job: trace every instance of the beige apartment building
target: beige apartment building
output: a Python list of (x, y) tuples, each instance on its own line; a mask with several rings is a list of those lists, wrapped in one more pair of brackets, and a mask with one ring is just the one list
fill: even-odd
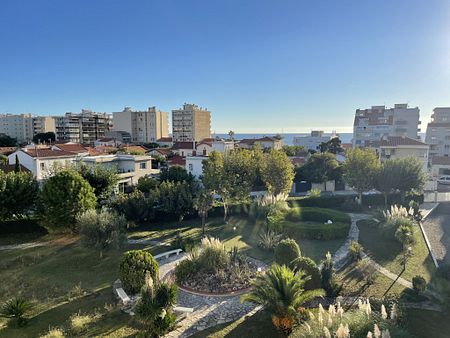
[(55, 120), (53, 117), (49, 116), (37, 116), (33, 117), (33, 125), (34, 135), (41, 133), (46, 133), (51, 132), (56, 133), (56, 129)]
[(114, 130), (117, 131), (128, 132), (131, 136), (131, 141), (135, 143), (145, 143), (156, 142), (159, 138), (168, 137), (168, 113), (160, 111), (154, 107), (149, 107), (147, 111), (135, 111), (126, 106), (122, 112), (113, 112)]
[(194, 104), (184, 104), (182, 109), (172, 110), (173, 142), (185, 142), (200, 141), (211, 137), (211, 112)]
[(16, 139), (20, 143), (28, 142), (32, 140), (34, 134), (33, 125), (33, 119), (32, 115), (27, 113), (28, 114), (17, 114), (19, 115), (11, 114), (0, 114), (0, 134), (4, 134)]

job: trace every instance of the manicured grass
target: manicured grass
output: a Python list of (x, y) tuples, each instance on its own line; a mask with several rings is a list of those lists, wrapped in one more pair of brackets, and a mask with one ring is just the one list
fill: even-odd
[[(389, 270), (394, 273), (399, 273), (403, 270), (402, 259), (402, 245), (394, 238), (385, 238), (379, 230), (378, 226), (375, 222), (368, 220), (362, 220), (357, 223), (360, 230), (359, 237), (359, 242), (363, 245), (365, 252), (380, 264)], [(408, 259), (405, 270), (401, 276), (405, 279), (410, 280), (417, 275), (422, 275), (428, 282), (436, 270), (428, 251), (426, 244), (419, 227), (415, 227), (415, 231), (414, 236), (415, 242), (412, 246), (412, 256)]]
[(214, 327), (198, 333), (192, 336), (194, 338), (221, 338), (225, 337), (229, 338), (258, 337), (262, 338), (265, 337), (269, 337), (273, 338), (284, 337), (275, 328), (269, 315), (263, 311), (259, 311), (254, 315), (248, 318), (242, 318), (234, 322), (220, 325)]

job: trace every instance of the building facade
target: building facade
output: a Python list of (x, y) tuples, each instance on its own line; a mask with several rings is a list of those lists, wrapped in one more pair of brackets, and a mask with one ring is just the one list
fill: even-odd
[(52, 132), (56, 134), (56, 131), (55, 120), (53, 117), (49, 116), (37, 116), (33, 117), (33, 129), (34, 135), (41, 133), (45, 133)]
[(55, 117), (56, 136), (57, 140), (66, 140), (72, 142), (93, 145), (95, 140), (104, 137), (106, 133), (112, 129), (112, 116), (106, 113), (98, 113), (83, 109), (81, 113), (67, 113), (63, 116)]
[(406, 104), (395, 104), (393, 108), (386, 108), (386, 106), (373, 106), (369, 109), (357, 109), (355, 115), (353, 133), (353, 147), (366, 147), (369, 143), (380, 140), (383, 136), (404, 136), (413, 139), (418, 139), (418, 131), (421, 131), (418, 127), (420, 123), (419, 116), (420, 112), (419, 107), (411, 108)]
[(0, 114), (0, 134), (4, 134), (16, 139), (18, 143), (23, 143), (31, 141), (34, 135), (33, 122), (33, 118), (31, 114), (20, 114), (16, 115), (12, 114)]
[(185, 142), (200, 141), (211, 137), (211, 112), (194, 104), (184, 104), (182, 109), (172, 110), (173, 142)]
[(425, 142), (430, 145), (430, 157), (437, 156), (450, 156), (450, 107), (440, 107), (434, 109), (431, 118), (431, 122), (427, 126)]
[(114, 125), (114, 131), (124, 131), (130, 133), (132, 142), (137, 143), (149, 143), (156, 142), (159, 138), (168, 137), (168, 113), (157, 110), (156, 107), (149, 107), (147, 111), (134, 111), (129, 107), (125, 107), (123, 111), (113, 113)]
[(324, 135), (324, 131), (316, 130), (310, 132), (312, 133), (308, 136), (300, 136), (294, 137), (294, 138), (293, 142), (294, 146), (301, 146), (308, 150), (312, 150), (315, 151), (319, 150), (319, 147), (321, 143), (327, 142), (331, 139), (339, 136), (333, 131), (331, 135)]

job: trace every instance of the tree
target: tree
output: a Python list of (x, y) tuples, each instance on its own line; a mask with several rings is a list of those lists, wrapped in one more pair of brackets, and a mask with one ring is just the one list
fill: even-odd
[(76, 171), (70, 169), (60, 171), (45, 181), (39, 196), (40, 204), (40, 211), (45, 225), (54, 228), (69, 228), (75, 231), (76, 219), (77, 214), (96, 207), (96, 203), (97, 199), (95, 195), (94, 190), (84, 178)]
[(24, 172), (11, 172), (7, 174), (0, 170), (0, 219), (7, 219), (11, 217), (16, 217), (21, 216), (26, 212), (34, 208), (38, 193), (38, 183), (31, 174)]
[(235, 132), (231, 130), (228, 132), (228, 133), (230, 140), (234, 141)]
[(81, 175), (91, 186), (94, 190), (95, 195), (99, 199), (108, 199), (116, 187), (119, 180), (117, 172), (115, 168), (108, 168), (104, 166), (99, 165), (95, 165), (92, 167), (82, 164), (78, 167), (78, 171)]
[(359, 193), (359, 203), (362, 204), (362, 193), (371, 189), (374, 187), (375, 176), (379, 169), (380, 165), (377, 155), (372, 149), (365, 149), (355, 148), (347, 151), (346, 155), (346, 159), (343, 165), (343, 176), (345, 181)]
[(187, 172), (186, 169), (180, 166), (173, 166), (171, 167), (162, 169), (160, 175), (160, 180), (161, 182), (165, 181), (182, 182), (187, 181), (191, 182), (194, 180), (194, 176), (190, 173)]
[(301, 256), (300, 248), (296, 241), (293, 239), (288, 238), (288, 239), (281, 240), (278, 244), (275, 249), (274, 256), (274, 260), (277, 264), (286, 266), (290, 267), (292, 262)]
[(0, 165), (8, 165), (8, 156), (0, 154)]
[(333, 260), (329, 251), (325, 256), (325, 259), (321, 263), (322, 266), (321, 271), (321, 281), (323, 289), (326, 291), (327, 296), (332, 297), (336, 296), (339, 291), (339, 288), (336, 282), (335, 270)]
[(130, 294), (135, 294), (139, 292), (144, 285), (147, 274), (149, 274), (153, 280), (157, 280), (159, 268), (158, 264), (154, 257), (149, 252), (142, 250), (132, 250), (124, 253), (119, 266), (119, 277), (126, 292)]
[(387, 208), (387, 201), (388, 195), (397, 189), (401, 174), (399, 168), (397, 160), (388, 160), (384, 162), (376, 173), (374, 179), (374, 188), (384, 194), (384, 200), (385, 208)]
[(149, 221), (149, 220), (153, 219), (155, 212), (155, 205), (158, 200), (159, 196), (159, 191), (155, 190), (145, 196), (141, 191), (137, 190), (129, 194), (121, 194), (117, 195), (115, 199), (110, 204), (112, 208), (120, 214), (124, 215), (127, 220), (133, 225)]
[(14, 172), (16, 173), (21, 172), (21, 167), (18, 156), (16, 153), (15, 158), (15, 165)]
[(335, 137), (326, 142), (322, 142), (319, 146), (319, 148), (320, 152), (324, 153), (325, 152), (329, 152), (335, 154), (342, 153), (344, 150), (341, 145), (341, 140), (338, 138), (340, 137)]
[(113, 249), (120, 249), (127, 240), (126, 231), (127, 223), (125, 217), (122, 215), (118, 215), (105, 209), (100, 211), (92, 210), (88, 210), (77, 216), (77, 229), (81, 236), (81, 241), (83, 245), (99, 250), (100, 258), (102, 258), (104, 250)]
[(196, 184), (191, 184), (187, 182), (183, 182), (163, 181), (159, 186), (159, 205), (161, 209), (165, 212), (169, 214), (174, 214), (178, 216), (178, 219), (180, 223), (186, 214), (193, 210), (193, 200), (197, 190)]
[(272, 315), (272, 321), (276, 327), (286, 334), (290, 333), (299, 314), (298, 310), (303, 304), (316, 298), (324, 295), (323, 290), (319, 289), (305, 291), (304, 285), (308, 278), (303, 271), (298, 271), (297, 274), (285, 266), (281, 266), (274, 264), (264, 275), (258, 275), (253, 284), (253, 289), (247, 294), (241, 296), (241, 301), (246, 301), (261, 305), (267, 311)]
[(232, 200), (242, 202), (248, 199), (256, 177), (256, 167), (254, 162), (253, 153), (249, 150), (244, 149), (233, 151), (227, 154), (224, 159), (224, 174), (223, 179), (225, 180), (224, 184), (230, 193)]
[(274, 195), (284, 194), (288, 194), (291, 189), (294, 177), (294, 171), (293, 166), (288, 157), (284, 152), (279, 150), (271, 149), (269, 153), (265, 156), (264, 161), (261, 168), (262, 179), (270, 193)]
[(158, 180), (155, 179), (151, 177), (143, 176), (145, 177), (140, 177), (138, 180), (137, 189), (145, 194), (148, 194), (156, 190), (159, 184)]
[(304, 177), (308, 180), (315, 183), (323, 183), (329, 180), (339, 179), (340, 170), (340, 165), (336, 158), (334, 154), (328, 153), (316, 153), (311, 155), (307, 162), (301, 169)]
[(5, 134), (0, 134), (0, 147), (13, 147), (17, 146), (17, 141), (16, 139), (9, 136)]
[(44, 133), (39, 133), (33, 136), (33, 142), (36, 143), (50, 143), (55, 141), (56, 140), (56, 136), (54, 132), (48, 132)]
[(211, 193), (205, 190), (202, 190), (194, 200), (194, 207), (197, 211), (202, 223), (202, 235), (205, 236), (205, 226), (206, 220), (208, 216), (208, 212), (213, 206), (214, 199)]
[(416, 158), (412, 157), (409, 157), (396, 160), (396, 164), (398, 165), (399, 177), (396, 187), (402, 194), (402, 198), (403, 200), (406, 194), (414, 191), (421, 192), (426, 180), (426, 176), (424, 170), (423, 164)]
[(303, 153), (307, 151), (306, 150), (303, 146), (299, 146), (283, 145), (282, 149), (286, 154), (288, 156), (298, 156)]

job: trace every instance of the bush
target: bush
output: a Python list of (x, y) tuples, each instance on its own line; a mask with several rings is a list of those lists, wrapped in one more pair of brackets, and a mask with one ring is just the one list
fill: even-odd
[(210, 237), (206, 237), (202, 239), (202, 250), (199, 255), (198, 260), (198, 268), (206, 272), (215, 273), (219, 270), (227, 266), (230, 262), (230, 258), (224, 246), (220, 240)]
[(367, 258), (364, 259), (358, 262), (357, 267), (358, 270), (361, 274), (365, 280), (367, 284), (371, 285), (374, 283), (375, 277), (377, 270), (373, 262), (372, 262)]
[(34, 219), (14, 219), (16, 220), (0, 221), (0, 235), (7, 234), (15, 234), (30, 233), (45, 234), (47, 233), (47, 229), (41, 226), (38, 220)]
[(286, 219), (293, 222), (300, 221), (306, 221), (319, 222), (324, 223), (330, 220), (334, 223), (351, 223), (351, 217), (347, 214), (343, 212), (330, 209), (302, 207), (304, 208), (291, 208), (287, 214)]
[(123, 285), (126, 292), (130, 294), (135, 294), (140, 291), (145, 282), (146, 273), (149, 272), (152, 279), (157, 280), (158, 276), (158, 263), (150, 253), (142, 250), (133, 250), (125, 253), (119, 267), (119, 277)]
[(417, 276), (413, 277), (412, 282), (414, 291), (418, 294), (423, 292), (426, 288), (426, 283), (427, 285), (425, 278), (419, 275), (415, 275)]
[(50, 328), (46, 334), (40, 336), (39, 338), (64, 338), (65, 336), (64, 332), (62, 329), (58, 328)]
[(300, 247), (294, 239), (285, 239), (280, 241), (276, 248), (275, 247), (274, 260), (275, 262), (280, 265), (290, 266), (290, 263), (294, 260), (300, 257), (301, 255)]
[(277, 246), (280, 241), (282, 237), (282, 235), (274, 231), (268, 230), (268, 231), (260, 233), (259, 238), (260, 236), (260, 239), (258, 243), (258, 246), (266, 250), (272, 250)]
[(342, 238), (347, 237), (350, 228), (350, 224), (342, 223), (324, 224), (312, 222), (303, 222), (299, 223), (284, 223), (284, 229), (287, 234), (291, 234), (305, 239), (322, 240), (330, 240), (338, 238)]
[(292, 261), (291, 266), (295, 272), (300, 271), (300, 270), (305, 272), (305, 275), (311, 278), (305, 282), (304, 286), (305, 290), (312, 290), (321, 288), (321, 278), (320, 271), (317, 265), (311, 258), (307, 257), (300, 257)]
[(17, 320), (18, 327), (26, 326), (27, 321), (24, 316), (32, 309), (32, 304), (24, 299), (22, 298), (14, 298), (5, 302), (2, 306), (0, 310), (0, 316)]
[(325, 259), (321, 263), (322, 266), (321, 271), (321, 281), (322, 287), (326, 292), (327, 297), (336, 297), (339, 293), (341, 288), (336, 281), (334, 265), (330, 251), (325, 255)]
[(86, 331), (88, 326), (96, 319), (95, 316), (88, 315), (84, 315), (80, 313), (76, 313), (71, 316), (69, 321), (70, 323), (70, 332), (75, 336), (79, 336), (82, 332)]
[(189, 259), (185, 259), (178, 264), (175, 269), (175, 278), (177, 283), (181, 283), (182, 281), (186, 281), (190, 277), (197, 272), (197, 266), (195, 262), (193, 260)]
[(151, 193), (146, 197), (141, 191), (137, 190), (129, 194), (119, 194), (115, 200), (111, 203), (111, 207), (119, 213), (125, 216), (127, 220), (133, 224), (137, 224), (148, 221), (154, 218), (155, 214), (154, 210), (154, 206), (157, 196), (157, 192)]
[(362, 245), (359, 243), (355, 241), (353, 241), (350, 243), (349, 250), (349, 254), (351, 258), (353, 261), (357, 261), (362, 259), (363, 249)]

